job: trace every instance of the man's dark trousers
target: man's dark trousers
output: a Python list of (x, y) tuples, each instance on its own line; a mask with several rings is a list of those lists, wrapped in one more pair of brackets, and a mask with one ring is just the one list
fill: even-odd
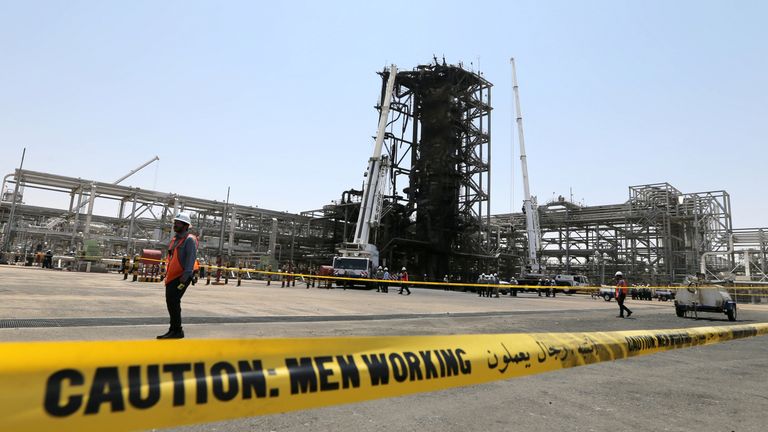
[(187, 286), (180, 290), (177, 288), (181, 281), (181, 277), (171, 281), (166, 285), (165, 290), (166, 303), (170, 318), (170, 330), (175, 331), (182, 330), (181, 315), (181, 308), (180, 303), (183, 296), (186, 291)]
[(620, 316), (623, 317), (624, 315), (624, 311), (626, 311), (628, 316), (632, 314), (631, 310), (628, 309), (624, 304), (626, 298), (626, 294), (622, 293), (620, 293), (618, 298), (617, 299), (617, 303), (619, 304), (620, 310)]

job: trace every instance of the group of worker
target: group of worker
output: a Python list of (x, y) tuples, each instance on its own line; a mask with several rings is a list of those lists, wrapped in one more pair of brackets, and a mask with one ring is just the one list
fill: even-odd
[(409, 280), (409, 276), (406, 267), (402, 267), (400, 273), (391, 273), (387, 267), (378, 266), (377, 270), (374, 275), (375, 279), (380, 280), (377, 284), (377, 292), (388, 293), (390, 281), (400, 281), (399, 285), (400, 287), (398, 294), (410, 295), (411, 292), (407, 283)]
[(500, 280), (497, 273), (489, 274), (487, 275), (482, 272), (475, 283), (479, 285), (477, 288), (477, 292), (479, 297), (492, 297), (499, 298), (499, 286)]
[(537, 288), (538, 296), (541, 297), (542, 295), (542, 291), (545, 293), (546, 297), (556, 297), (556, 287), (557, 285), (555, 279), (539, 279), (538, 286), (543, 287), (548, 287), (546, 288)]

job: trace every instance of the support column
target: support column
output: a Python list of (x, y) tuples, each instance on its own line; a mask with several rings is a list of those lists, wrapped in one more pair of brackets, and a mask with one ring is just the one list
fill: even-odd
[(77, 205), (75, 210), (73, 224), (72, 229), (72, 233), (70, 245), (70, 249), (73, 249), (75, 246), (75, 240), (77, 233), (78, 228), (79, 220), (80, 209), (82, 204), (83, 190), (81, 185), (78, 189), (78, 196)]
[(127, 247), (128, 252), (132, 255), (134, 255), (134, 251), (135, 245), (132, 246), (133, 240), (133, 234), (134, 228), (136, 207), (137, 201), (137, 197), (134, 193), (133, 198), (132, 208), (130, 216), (130, 221), (128, 234)]
[(232, 257), (231, 256), (234, 243), (234, 233), (236, 225), (236, 207), (233, 206), (231, 214), (230, 228), (229, 232), (228, 247), (228, 256)]
[(90, 227), (92, 219), (93, 208), (96, 196), (96, 188), (95, 183), (91, 183), (90, 194), (88, 205), (88, 209), (86, 219), (86, 225), (84, 231), (84, 239), (88, 239), (90, 232)]
[(271, 230), (269, 240), (269, 250), (273, 257), (276, 251), (277, 238), (278, 224), (278, 218), (272, 218)]

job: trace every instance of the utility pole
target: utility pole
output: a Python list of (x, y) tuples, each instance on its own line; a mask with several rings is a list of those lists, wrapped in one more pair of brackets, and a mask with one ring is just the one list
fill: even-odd
[(21, 173), (23, 166), (25, 156), (26, 148), (24, 148), (23, 151), (20, 165), (15, 179), (16, 183), (14, 188), (14, 192), (12, 198), (12, 202), (6, 229), (6, 233), (4, 237), (4, 242), (2, 250), (6, 252), (9, 252), (8, 248), (10, 243), (10, 240), (12, 232), (12, 226), (14, 221), (15, 211), (16, 206), (17, 202), (18, 193), (21, 181)]
[(223, 253), (224, 238), (225, 228), (225, 222), (227, 214), (229, 198), (230, 198), (230, 187), (228, 186), (226, 202), (223, 210), (221, 223), (220, 238), (219, 249), (218, 254), (220, 258)]

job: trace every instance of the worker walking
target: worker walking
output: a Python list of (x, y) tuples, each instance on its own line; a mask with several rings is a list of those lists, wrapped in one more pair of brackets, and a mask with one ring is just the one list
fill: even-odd
[(179, 213), (174, 219), (173, 229), (176, 234), (171, 239), (168, 250), (168, 263), (165, 281), (165, 291), (166, 303), (170, 318), (170, 327), (167, 333), (156, 337), (160, 339), (179, 339), (184, 338), (181, 317), (181, 299), (192, 280), (196, 258), (197, 246), (197, 239), (188, 232), (191, 225), (191, 218), (185, 213)]
[(405, 267), (403, 267), (401, 273), (400, 277), (401, 285), (398, 294), (403, 294), (404, 289), (407, 292), (406, 296), (411, 294), (411, 292), (406, 282), (409, 281), (409, 277), (407, 271)]
[(623, 276), (622, 272), (618, 271), (615, 275), (616, 283), (616, 291), (615, 296), (618, 304), (620, 308), (620, 315), (617, 317), (624, 318), (624, 311), (628, 312), (627, 313), (626, 317), (629, 318), (633, 312), (624, 305), (624, 304), (628, 291), (627, 284)]
[[(375, 274), (375, 279), (382, 281), (384, 278), (384, 271), (382, 267), (383, 266), (378, 266), (377, 270)], [(384, 282), (378, 282), (377, 285), (377, 292), (384, 292)]]

